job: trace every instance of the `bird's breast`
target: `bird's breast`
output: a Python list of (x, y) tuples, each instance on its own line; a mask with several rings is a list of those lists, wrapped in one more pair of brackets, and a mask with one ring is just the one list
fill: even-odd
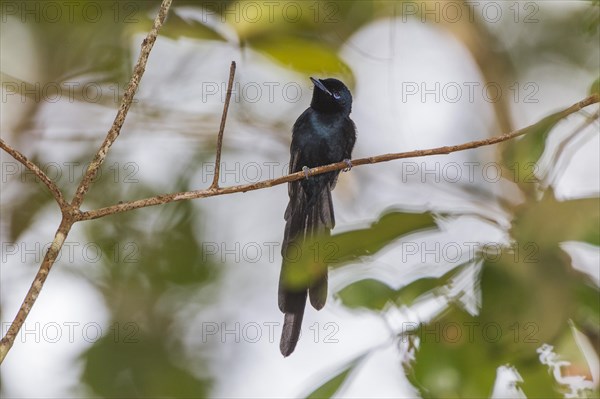
[(343, 158), (344, 143), (345, 139), (344, 128), (344, 120), (338, 117), (334, 117), (327, 115), (317, 115), (311, 117), (308, 124), (302, 130), (302, 149), (303, 157), (309, 167), (312, 167), (341, 161)]

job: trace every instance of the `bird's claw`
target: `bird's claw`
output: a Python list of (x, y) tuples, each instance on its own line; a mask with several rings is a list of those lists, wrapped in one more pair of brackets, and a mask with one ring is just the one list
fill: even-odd
[(347, 172), (351, 170), (353, 166), (351, 160), (349, 159), (344, 159), (344, 163), (345, 162), (347, 166), (348, 167), (343, 169), (344, 172)]
[(307, 166), (303, 166), (302, 170), (304, 174), (306, 179), (310, 178), (309, 177), (309, 168)]

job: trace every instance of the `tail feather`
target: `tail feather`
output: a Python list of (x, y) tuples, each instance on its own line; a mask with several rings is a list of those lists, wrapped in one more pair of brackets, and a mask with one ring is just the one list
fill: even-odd
[[(290, 355), (294, 351), (300, 335), (304, 311), (304, 306), (296, 312), (286, 312), (284, 318), (284, 324), (280, 342), (280, 350), (283, 356), (286, 357)], [(306, 299), (306, 293), (304, 296), (304, 302)]]
[(326, 302), (328, 289), (328, 277), (326, 271), (325, 274), (317, 279), (311, 282), (311, 285), (308, 290), (311, 305), (317, 310), (319, 310), (323, 308)]
[[(335, 223), (330, 188), (326, 187), (308, 201), (305, 193), (301, 190), (294, 190), (294, 195), (290, 195), (290, 201), (285, 213), (286, 225), (282, 247), (283, 262), (280, 276), (278, 302), (280, 310), (285, 313), (283, 330), (280, 343), (281, 353), (286, 357), (293, 352), (299, 338), (306, 300), (308, 294), (312, 306), (319, 311), (325, 304), (327, 296), (327, 271), (325, 266), (322, 274), (314, 277), (306, 287), (289, 287), (285, 280), (286, 269), (289, 265), (289, 259), (295, 257), (288, 253), (292, 248), (292, 243), (297, 244), (293, 250), (298, 250), (305, 240), (319, 236), (328, 236)], [(317, 262), (325, 262), (323, 251), (319, 247)]]
[[(322, 267), (322, 273), (312, 278), (308, 287), (310, 302), (313, 307), (317, 310), (323, 308), (326, 302), (328, 289), (328, 278), (326, 260), (328, 253), (326, 245), (317, 247), (315, 262), (319, 263), (318, 267)], [(309, 219), (312, 219), (313, 236), (329, 236), (330, 230), (335, 223), (334, 219), (333, 208), (331, 197), (331, 192), (328, 190), (323, 190), (320, 195), (315, 207), (311, 210)]]

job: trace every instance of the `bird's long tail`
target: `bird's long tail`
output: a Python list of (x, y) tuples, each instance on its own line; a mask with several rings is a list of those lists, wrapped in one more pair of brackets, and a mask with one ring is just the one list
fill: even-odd
[[(296, 191), (298, 199), (291, 196), (285, 215), (286, 225), (282, 249), (283, 262), (280, 276), (278, 302), (280, 310), (285, 313), (283, 330), (280, 343), (281, 353), (285, 356), (290, 355), (294, 350), (300, 335), (307, 295), (310, 297), (310, 302), (315, 309), (319, 310), (324, 306), (327, 296), (327, 266), (322, 266), (322, 273), (311, 277), (311, 281), (306, 286), (296, 287), (291, 287), (287, 280), (287, 271), (294, 259), (300, 258), (297, 251), (306, 249), (301, 246), (306, 240), (318, 237), (328, 236), (335, 223), (330, 188), (326, 187), (308, 201), (302, 190)], [(318, 257), (314, 260), (319, 261), (320, 253)], [(293, 257), (291, 251), (295, 252)]]

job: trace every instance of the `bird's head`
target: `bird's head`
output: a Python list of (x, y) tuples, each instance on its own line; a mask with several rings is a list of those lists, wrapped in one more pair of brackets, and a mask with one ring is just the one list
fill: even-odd
[(349, 116), (351, 111), (352, 101), (352, 96), (348, 88), (340, 81), (334, 78), (322, 79), (317, 79), (312, 77), (310, 78), (314, 85), (314, 90), (311, 103), (311, 107), (317, 111), (327, 113), (342, 112)]

